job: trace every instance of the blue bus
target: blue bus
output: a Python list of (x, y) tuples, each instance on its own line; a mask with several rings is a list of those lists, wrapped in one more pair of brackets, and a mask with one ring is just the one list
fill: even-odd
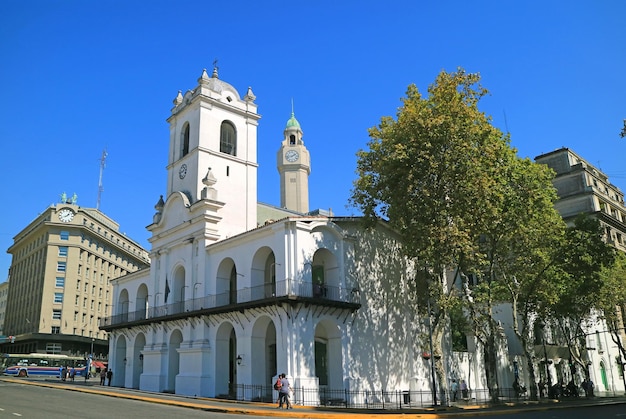
[(44, 376), (65, 379), (64, 374), (68, 375), (73, 367), (75, 372), (75, 377), (82, 376), (83, 378), (89, 370), (89, 360), (82, 357), (73, 357), (65, 355), (51, 354), (32, 353), (30, 354), (0, 354), (0, 370), (6, 375), (22, 377), (40, 377)]

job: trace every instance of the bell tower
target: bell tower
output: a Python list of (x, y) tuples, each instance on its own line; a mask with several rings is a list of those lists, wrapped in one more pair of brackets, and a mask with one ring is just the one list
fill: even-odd
[(292, 110), (291, 116), (286, 125), (284, 132), (284, 137), (277, 155), (277, 166), (280, 176), (280, 205), (284, 208), (301, 213), (309, 213), (308, 178), (310, 172), (310, 155), (302, 140), (303, 132)]
[[(219, 79), (216, 65), (210, 78), (204, 69), (195, 88), (184, 93), (179, 91), (173, 102), (174, 106), (168, 119), (170, 130), (170, 142), (167, 169), (167, 193), (165, 212), (168, 208), (167, 200), (174, 195), (184, 197), (190, 210), (196, 208), (203, 202), (220, 207), (217, 215), (199, 217), (214, 223), (220, 239), (247, 231), (257, 227), (257, 127), (260, 116), (257, 112), (256, 98), (249, 87), (243, 99), (233, 86)], [(166, 215), (174, 226), (177, 221), (171, 217), (182, 217), (178, 222), (186, 222), (190, 214), (169, 211)]]

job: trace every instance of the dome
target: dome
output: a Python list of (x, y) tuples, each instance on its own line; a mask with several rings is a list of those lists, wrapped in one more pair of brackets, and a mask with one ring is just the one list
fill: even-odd
[(301, 128), (299, 123), (295, 117), (293, 112), (292, 111), (290, 119), (288, 120), (286, 125), (286, 129), (293, 128), (301, 129), (299, 128)]
[(202, 74), (198, 81), (200, 85), (206, 86), (213, 91), (221, 95), (227, 95), (227, 91), (233, 94), (237, 100), (241, 100), (238, 92), (233, 86), (226, 82), (225, 82), (218, 78), (217, 68), (214, 68), (213, 73), (211, 77), (209, 77), (205, 68)]

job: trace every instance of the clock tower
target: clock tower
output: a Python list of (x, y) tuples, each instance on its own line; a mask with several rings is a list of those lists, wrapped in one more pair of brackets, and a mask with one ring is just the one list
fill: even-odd
[(287, 123), (284, 133), (284, 137), (277, 155), (277, 166), (280, 176), (280, 195), (281, 207), (301, 213), (309, 213), (308, 185), (308, 177), (310, 173), (310, 155), (302, 140), (303, 134), (299, 123), (296, 119), (292, 110), (291, 116)]

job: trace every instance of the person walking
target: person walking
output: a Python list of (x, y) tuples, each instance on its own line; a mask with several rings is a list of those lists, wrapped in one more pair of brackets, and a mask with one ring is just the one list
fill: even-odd
[(111, 384), (113, 373), (111, 369), (108, 369), (106, 375), (108, 382), (108, 386), (111, 386)]
[(107, 369), (103, 367), (100, 371), (100, 385), (105, 385), (105, 381), (107, 374)]
[(465, 381), (466, 380), (461, 380), (460, 387), (462, 395), (463, 400), (467, 400), (469, 397), (468, 387)]
[(454, 379), (452, 380), (451, 389), (452, 402), (456, 402), (459, 388), (456, 379)]
[(282, 373), (280, 377), (281, 377), (281, 385), (279, 391), (279, 404), (278, 408), (282, 408), (284, 403), (286, 409), (293, 409), (293, 408), (290, 402), (289, 395), (291, 388), (290, 384), (287, 378), (285, 373)]

